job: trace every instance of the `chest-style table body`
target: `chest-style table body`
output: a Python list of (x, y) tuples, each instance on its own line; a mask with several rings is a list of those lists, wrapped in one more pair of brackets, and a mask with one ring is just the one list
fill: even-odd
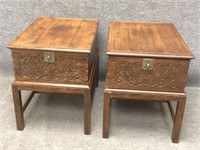
[[(104, 129), (103, 136), (108, 138), (110, 104), (111, 98), (118, 98), (122, 100), (128, 99), (165, 101), (168, 103), (174, 122), (172, 137), (172, 142), (178, 142), (184, 109), (186, 96), (184, 91), (190, 59), (193, 58), (192, 54), (179, 34), (173, 24), (167, 23), (146, 23), (124, 22), (113, 22), (110, 24), (107, 48), (108, 64), (104, 95)], [(175, 115), (172, 109), (170, 101), (177, 101), (177, 109)]]
[[(7, 46), (12, 50), (12, 54), (15, 77), (15, 80), (12, 85), (13, 87), (13, 96), (15, 104), (16, 117), (18, 130), (23, 130), (24, 126), (23, 112), (26, 108), (32, 96), (37, 92), (56, 92), (61, 93), (82, 94), (84, 97), (85, 129), (86, 134), (90, 134), (90, 122), (91, 100), (91, 96), (94, 90), (94, 86), (98, 86), (98, 50), (96, 44), (96, 37), (99, 20), (60, 18), (40, 17), (34, 22), (13, 41)], [(22, 90), (28, 90), (33, 91), (28, 101), (22, 106), (20, 91)]]

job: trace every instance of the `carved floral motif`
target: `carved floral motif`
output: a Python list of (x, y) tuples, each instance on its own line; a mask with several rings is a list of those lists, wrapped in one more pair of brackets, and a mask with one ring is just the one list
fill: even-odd
[[(168, 63), (158, 63), (154, 66), (153, 70), (145, 70), (140, 66), (142, 66), (142, 62), (135, 62), (131, 63), (127, 61), (123, 61), (123, 62), (118, 63), (116, 68), (114, 70), (114, 81), (118, 86), (123, 87), (131, 87), (129, 86), (136, 88), (160, 88), (177, 89), (179, 79), (178, 74), (179, 70), (181, 67), (181, 65), (174, 64)], [(113, 80), (112, 79), (108, 79), (111, 80)]]
[(72, 81), (76, 81), (80, 82), (84, 80), (87, 75), (87, 69), (85, 63), (86, 59), (82, 57), (68, 56), (59, 56), (54, 59), (56, 59), (54, 63), (48, 63), (44, 61), (44, 56), (39, 54), (35, 55), (18, 53), (19, 66), (20, 72), (20, 76), (22, 77), (34, 79), (42, 79), (53, 80)]

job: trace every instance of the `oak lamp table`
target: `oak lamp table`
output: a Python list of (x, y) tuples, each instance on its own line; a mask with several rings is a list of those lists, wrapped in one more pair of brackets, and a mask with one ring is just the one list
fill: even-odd
[[(121, 100), (131, 99), (132, 100), (143, 100), (150, 101), (167, 102), (174, 122), (172, 134), (172, 142), (177, 143), (179, 138), (186, 99), (186, 95), (184, 91), (190, 60), (194, 57), (191, 52), (172, 23), (146, 23), (124, 22), (114, 22), (110, 23), (107, 47), (108, 62), (106, 82), (105, 84), (104, 99), (103, 126), (103, 137), (108, 139), (109, 133), (110, 105), (112, 98), (118, 98)], [(171, 103), (171, 101), (177, 101), (176, 113), (174, 113)]]
[[(13, 41), (8, 46), (12, 52), (13, 63), (15, 76), (15, 80), (12, 84), (13, 97), (16, 117), (17, 129), (22, 131), (25, 127), (23, 114), (32, 97), (37, 93), (44, 92), (78, 94), (83, 95), (84, 99), (84, 130), (85, 134), (90, 134), (91, 128), (90, 124), (91, 118), (91, 101), (95, 86), (98, 86), (98, 51), (95, 42), (99, 21), (97, 20), (76, 19), (62, 18), (40, 17), (34, 22)], [(26, 102), (22, 105), (21, 90), (25, 90), (32, 91)]]

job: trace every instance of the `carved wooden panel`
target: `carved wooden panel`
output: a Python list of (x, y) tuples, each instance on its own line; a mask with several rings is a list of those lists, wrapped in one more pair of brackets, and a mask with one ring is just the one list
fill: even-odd
[(186, 80), (187, 73), (189, 62), (188, 60), (181, 60), (159, 59), (155, 59), (154, 62), (155, 62), (154, 66), (152, 70), (144, 70), (142, 66), (143, 58), (117, 57), (110, 57), (108, 63), (107, 83), (109, 88), (134, 89), (138, 90), (159, 91), (164, 91), (183, 92)]
[(23, 52), (17, 51), (19, 52), (13, 52), (12, 57), (13, 55), (13, 61), (16, 80), (21, 80), (26, 81), (24, 80), (35, 81), (48, 81), (53, 82), (74, 83), (87, 83), (88, 79), (88, 60), (87, 56), (75, 54), (69, 54), (62, 52), (55, 52), (55, 62), (51, 63), (49, 62), (45, 62), (44, 57), (44, 52), (23, 51)]

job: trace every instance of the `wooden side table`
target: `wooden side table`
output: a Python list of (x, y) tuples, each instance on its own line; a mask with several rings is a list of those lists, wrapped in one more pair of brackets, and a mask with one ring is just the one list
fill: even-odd
[[(190, 59), (194, 57), (179, 34), (173, 24), (167, 23), (146, 23), (124, 22), (111, 22), (109, 29), (109, 35), (107, 47), (108, 63), (107, 74), (105, 86), (104, 97), (103, 129), (103, 137), (106, 138), (109, 136), (110, 103), (112, 98), (118, 98), (121, 100), (131, 99), (131, 100), (162, 101), (168, 104), (174, 123), (172, 134), (172, 142), (177, 143), (179, 138), (186, 99), (186, 95), (184, 91)], [(171, 105), (170, 101), (178, 101), (175, 114)]]
[[(95, 42), (99, 21), (97, 20), (76, 19), (62, 18), (40, 17), (33, 23), (14, 40), (8, 46), (12, 51), (13, 63), (15, 76), (15, 80), (12, 85), (13, 97), (14, 102), (17, 126), (17, 130), (23, 130), (25, 126), (23, 114), (25, 110), (35, 93), (39, 92), (67, 93), (74, 94), (80, 94), (84, 96), (84, 128), (85, 134), (90, 134), (91, 130), (90, 124), (91, 116), (91, 101), (95, 86), (98, 86), (98, 50)], [(22, 105), (21, 90), (25, 90), (32, 91), (26, 102)]]

